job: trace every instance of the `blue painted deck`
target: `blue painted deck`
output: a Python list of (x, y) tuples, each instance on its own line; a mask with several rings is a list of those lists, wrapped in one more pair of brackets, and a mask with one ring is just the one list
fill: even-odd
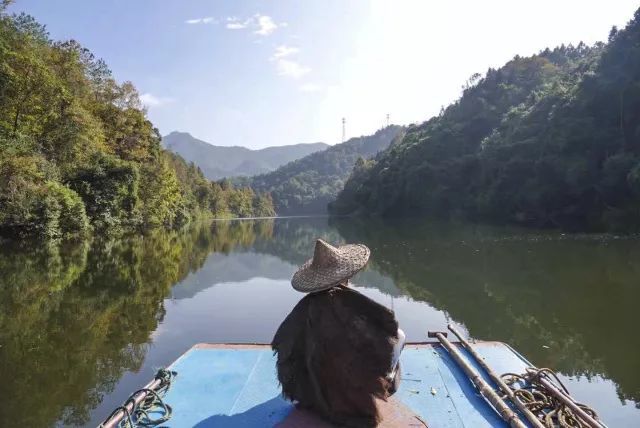
[[(275, 358), (267, 345), (210, 345), (202, 344), (195, 346), (172, 364), (171, 369), (179, 372), (164, 400), (173, 407), (173, 417), (163, 426), (174, 427), (265, 427), (277, 425), (285, 420), (293, 410), (292, 404), (282, 398), (275, 372)], [(438, 344), (406, 345), (401, 357), (403, 376), (400, 389), (393, 397), (420, 417), (431, 427), (502, 427), (506, 425), (482, 397), (477, 394), (473, 386), (444, 349)], [(508, 346), (498, 342), (479, 342), (473, 346), (497, 373), (512, 372), (523, 372), (529, 364)], [(460, 347), (469, 362), (473, 364), (471, 357)]]

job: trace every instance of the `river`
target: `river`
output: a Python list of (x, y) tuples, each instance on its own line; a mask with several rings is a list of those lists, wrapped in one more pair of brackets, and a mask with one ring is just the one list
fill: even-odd
[(170, 363), (197, 342), (269, 342), (278, 325), (302, 295), (291, 288), (289, 281), (297, 266), (310, 257), (316, 236), (332, 242), (362, 242), (373, 250), (369, 266), (352, 281), (361, 292), (394, 309), (410, 341), (424, 341), (428, 330), (443, 330), (450, 321), (475, 338), (508, 342), (538, 366), (555, 368), (577, 399), (591, 404), (611, 427), (640, 426), (640, 335), (637, 330), (640, 299), (640, 238), (596, 235), (566, 235), (554, 232), (413, 220), (296, 218), (288, 219), (197, 223), (182, 231), (157, 231), (144, 236), (101, 237), (85, 242), (48, 245), (4, 242), (0, 251), (0, 427), (96, 426), (111, 410), (152, 377), (156, 369)]

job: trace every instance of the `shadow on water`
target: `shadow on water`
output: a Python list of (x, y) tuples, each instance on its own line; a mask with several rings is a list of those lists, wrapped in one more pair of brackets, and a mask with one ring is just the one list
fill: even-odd
[[(185, 336), (170, 316), (183, 301), (195, 306), (201, 299), (224, 299), (235, 284), (251, 284), (271, 281), (273, 287), (286, 287), (293, 270), (310, 256), (314, 239), (319, 236), (333, 242), (363, 242), (373, 250), (370, 265), (354, 282), (375, 289), (374, 293), (424, 302), (465, 326), (473, 337), (509, 342), (539, 366), (552, 366), (568, 376), (602, 377), (614, 380), (619, 398), (640, 401), (640, 337), (635, 330), (637, 305), (640, 300), (640, 240), (606, 237), (574, 236), (468, 225), (426, 223), (409, 220), (379, 221), (375, 220), (310, 218), (298, 219), (200, 223), (179, 232), (158, 231), (147, 235), (52, 246), (5, 243), (0, 250), (0, 398), (0, 426), (86, 425), (101, 419), (111, 406), (125, 399), (118, 387), (126, 391), (141, 384), (137, 377), (133, 386), (121, 382), (133, 372), (146, 376), (154, 369), (152, 361), (168, 364), (185, 345), (174, 337)], [(191, 318), (193, 340), (202, 341), (211, 326), (199, 324), (201, 314), (185, 311), (172, 318)], [(260, 305), (256, 303), (244, 328), (266, 329)], [(286, 299), (269, 301), (285, 314), (298, 296), (291, 293)], [(237, 312), (241, 302), (217, 302)], [(173, 330), (175, 335), (156, 339), (159, 330)], [(227, 294), (206, 295), (218, 289)], [(153, 351), (157, 358), (148, 360)]]

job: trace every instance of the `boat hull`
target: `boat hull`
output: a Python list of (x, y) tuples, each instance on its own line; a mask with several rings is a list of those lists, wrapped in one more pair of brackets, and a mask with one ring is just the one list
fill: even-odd
[[(309, 413), (295, 409), (292, 403), (282, 398), (275, 370), (275, 357), (268, 345), (226, 344), (197, 344), (168, 367), (178, 373), (164, 399), (173, 409), (172, 418), (162, 426), (175, 427), (264, 427), (270, 426), (323, 427), (331, 426)], [(441, 345), (435, 343), (407, 344), (400, 358), (403, 372), (400, 388), (388, 403), (382, 405), (383, 426), (478, 427), (501, 427), (506, 426), (495, 411), (477, 392), (471, 383)], [(512, 372), (523, 372), (530, 364), (509, 346), (499, 342), (478, 342), (474, 346), (477, 351), (497, 373)], [(458, 348), (478, 371), (482, 372), (462, 347)]]

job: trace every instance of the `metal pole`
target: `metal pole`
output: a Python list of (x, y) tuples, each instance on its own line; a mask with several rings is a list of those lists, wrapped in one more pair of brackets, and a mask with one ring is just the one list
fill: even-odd
[(463, 370), (482, 395), (490, 402), (504, 420), (513, 428), (527, 428), (526, 424), (521, 420), (518, 416), (501, 398), (493, 389), (464, 358), (460, 352), (445, 337), (446, 333), (439, 332), (431, 333), (430, 331), (429, 336), (438, 338), (439, 341)]
[(486, 363), (471, 346), (450, 323), (447, 328), (458, 338), (462, 345), (473, 357), (476, 361), (486, 372), (490, 377), (509, 398), (515, 405), (526, 417), (533, 426), (537, 428), (545, 428), (545, 425), (541, 423), (534, 413), (531, 412), (514, 394), (511, 388), (505, 384), (505, 383)]

